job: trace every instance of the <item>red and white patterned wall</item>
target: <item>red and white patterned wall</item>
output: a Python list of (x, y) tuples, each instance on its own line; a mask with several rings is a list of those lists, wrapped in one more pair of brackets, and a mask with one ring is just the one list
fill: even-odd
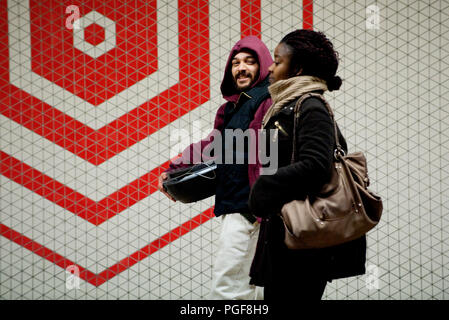
[[(385, 216), (380, 226), (369, 235), (368, 274), (357, 278), (335, 281), (327, 287), (325, 298), (362, 298), (447, 297), (447, 249), (448, 165), (448, 110), (444, 105), (449, 99), (439, 86), (449, 78), (443, 57), (448, 54), (447, 5), (439, 1), (364, 2), (311, 0), (279, 1), (258, 0), (98, 1), (29, 1), (0, 1), (0, 184), (0, 299), (201, 299), (207, 297), (219, 225), (212, 212), (213, 198), (189, 205), (171, 202), (156, 191), (157, 177), (167, 166), (180, 129), (188, 130), (192, 143), (211, 129), (216, 109), (223, 102), (219, 88), (228, 52), (237, 39), (250, 34), (260, 37), (272, 51), (283, 35), (297, 28), (314, 28), (329, 34), (341, 56), (340, 73), (345, 80), (342, 90), (329, 96), (350, 146), (367, 152), (374, 187), (387, 201)], [(416, 32), (414, 22), (422, 29)]]

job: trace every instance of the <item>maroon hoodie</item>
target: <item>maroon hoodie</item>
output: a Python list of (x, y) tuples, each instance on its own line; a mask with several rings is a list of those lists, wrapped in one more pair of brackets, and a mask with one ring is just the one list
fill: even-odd
[[(237, 102), (240, 92), (235, 88), (231, 70), (231, 62), (234, 56), (244, 49), (248, 49), (255, 53), (258, 59), (259, 67), (259, 77), (254, 82), (251, 87), (252, 88), (265, 79), (269, 74), (268, 69), (273, 62), (269, 51), (265, 44), (258, 38), (254, 36), (247, 36), (237, 42), (231, 50), (227, 61), (223, 79), (220, 88), (224, 99), (228, 102)], [(203, 151), (206, 146), (211, 143), (212, 132), (204, 139), (187, 147), (183, 152), (180, 159), (177, 159), (177, 164), (171, 163), (167, 171), (188, 166), (193, 163), (194, 156), (194, 152)], [(254, 117), (248, 128), (256, 130), (261, 128), (262, 120), (266, 112), (271, 105), (271, 99), (268, 98), (261, 103)], [(224, 113), (226, 102), (219, 107), (216, 115), (214, 125), (214, 129), (222, 131), (224, 119)], [(249, 164), (248, 169), (249, 182), (251, 187), (259, 175), (260, 167), (258, 160), (256, 164)]]

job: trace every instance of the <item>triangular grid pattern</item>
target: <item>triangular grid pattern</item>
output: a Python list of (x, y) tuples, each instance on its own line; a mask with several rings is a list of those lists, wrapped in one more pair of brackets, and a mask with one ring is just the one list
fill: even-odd
[[(331, 101), (336, 111), (338, 120), (352, 149), (366, 152), (373, 186), (384, 199), (384, 215), (380, 224), (368, 237), (368, 256), (367, 267), (373, 268), (366, 275), (353, 279), (336, 280), (326, 288), (326, 299), (449, 299), (449, 285), (447, 268), (449, 235), (448, 231), (449, 179), (447, 167), (449, 146), (448, 123), (449, 118), (447, 85), (449, 77), (447, 57), (449, 53), (448, 28), (448, 4), (443, 1), (314, 1), (314, 29), (323, 31), (332, 38), (341, 58), (341, 75), (344, 80), (341, 90), (332, 95)], [(379, 10), (379, 29), (369, 29), (366, 22), (372, 18), (373, 12), (366, 9), (374, 4)], [(378, 278), (378, 288), (367, 286), (368, 277)]]
[[(340, 74), (345, 80), (341, 91), (328, 95), (351, 148), (366, 151), (374, 187), (385, 199), (385, 214), (379, 227), (369, 234), (368, 275), (329, 283), (324, 299), (448, 299), (448, 230), (449, 188), (448, 154), (449, 149), (447, 96), (448, 5), (441, 1), (376, 1), (380, 14), (380, 30), (366, 29), (368, 2), (314, 0), (294, 1), (243, 0), (239, 1), (138, 1), (128, 4), (117, 1), (93, 1), (80, 7), (81, 17), (93, 11), (100, 27), (90, 24), (81, 35), (90, 45), (101, 44), (108, 19), (116, 24), (116, 48), (95, 59), (71, 47), (69, 30), (65, 29), (65, 7), (73, 3), (53, 0), (43, 7), (42, 2), (5, 1), (0, 4), (0, 29), (5, 31), (0, 35), (0, 150), (1, 154), (0, 197), (0, 299), (203, 299), (207, 297), (220, 221), (212, 218), (212, 198), (189, 206), (170, 202), (155, 190), (156, 179), (170, 157), (181, 150), (172, 150), (181, 137), (176, 137), (182, 128), (195, 141), (211, 129), (217, 107), (223, 102), (219, 88), (227, 55), (233, 43), (243, 36), (251, 34), (261, 37), (271, 51), (286, 32), (299, 28), (314, 28), (325, 32), (333, 40), (342, 60)], [(79, 289), (66, 288), (70, 275), (64, 270), (70, 263), (80, 268)], [(44, 78), (31, 81), (24, 72), (28, 67)], [(369, 289), (367, 281), (377, 274), (380, 289)], [(79, 108), (75, 102), (80, 96), (90, 101)], [(44, 81), (50, 81), (67, 90), (62, 93)], [(43, 24), (48, 26), (47, 32), (35, 33)], [(32, 35), (28, 41), (26, 36), (28, 24)], [(58, 24), (50, 26), (54, 16)], [(160, 66), (169, 61), (170, 68)], [(29, 57), (20, 53), (29, 50)]]

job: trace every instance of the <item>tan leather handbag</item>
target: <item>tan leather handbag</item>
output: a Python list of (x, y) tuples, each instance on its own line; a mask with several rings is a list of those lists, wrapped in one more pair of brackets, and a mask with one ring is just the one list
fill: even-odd
[(319, 98), (325, 103), (333, 122), (337, 148), (335, 150), (332, 174), (330, 182), (323, 186), (319, 194), (313, 197), (309, 196), (304, 200), (295, 200), (285, 204), (281, 210), (281, 217), (285, 226), (285, 244), (291, 249), (323, 248), (340, 244), (359, 238), (378, 224), (383, 210), (382, 201), (380, 197), (368, 189), (369, 181), (365, 156), (360, 152), (353, 153), (346, 155), (339, 142), (336, 124), (332, 110), (322, 95), (310, 93), (301, 97), (296, 104), (295, 113), (292, 164), (296, 158), (296, 129), (300, 114), (300, 108), (303, 101), (312, 96)]

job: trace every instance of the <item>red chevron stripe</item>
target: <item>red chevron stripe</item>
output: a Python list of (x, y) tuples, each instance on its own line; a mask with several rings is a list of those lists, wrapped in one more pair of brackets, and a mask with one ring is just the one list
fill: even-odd
[(194, 217), (180, 226), (163, 235), (119, 262), (98, 274), (92, 272), (49, 249), (27, 237), (17, 232), (3, 224), (0, 224), (0, 235), (1, 235), (47, 260), (55, 264), (64, 269), (71, 265), (77, 266), (80, 271), (80, 278), (95, 286), (99, 286), (154, 253), (161, 249), (172, 242), (206, 222), (210, 220), (214, 216), (212, 207)]
[(0, 173), (6, 177), (47, 199), (93, 224), (97, 226), (128, 208), (151, 194), (157, 190), (158, 180), (159, 175), (168, 167), (169, 161), (166, 162), (142, 176), (103, 199), (97, 202), (66, 186), (0, 150)]

